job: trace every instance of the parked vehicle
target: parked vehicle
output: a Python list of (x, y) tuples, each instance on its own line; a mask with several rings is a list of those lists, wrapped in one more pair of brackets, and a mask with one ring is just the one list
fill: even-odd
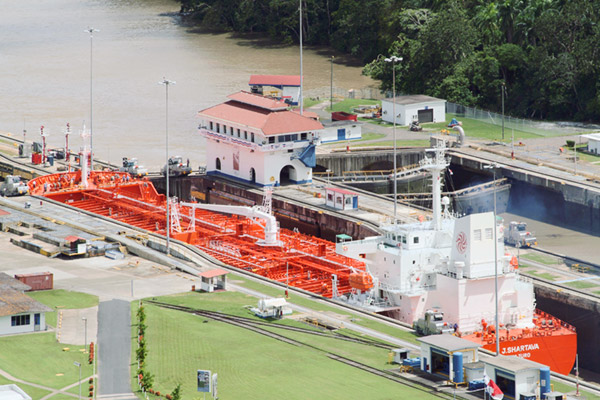
[[(189, 160), (185, 165), (179, 155), (174, 157), (170, 157), (168, 161), (169, 172), (169, 176), (174, 177), (187, 175), (191, 173), (192, 169), (189, 165)], [(166, 165), (161, 168), (161, 174), (166, 177), (166, 171), (167, 167)]]
[(447, 333), (454, 333), (454, 328), (444, 321), (444, 316), (443, 312), (431, 310), (426, 310), (424, 317), (419, 319), (413, 323), (413, 328), (417, 333), (417, 334), (425, 336), (429, 335)]
[(146, 176), (148, 173), (147, 169), (140, 165), (139, 166), (137, 158), (130, 158), (124, 157), (122, 163), (122, 167), (119, 168), (119, 171), (126, 172), (130, 173), (132, 176), (139, 177)]
[(28, 194), (28, 186), (22, 181), (20, 176), (14, 175), (9, 175), (5, 177), (5, 181), (0, 184), (0, 195), (5, 196), (18, 196)]
[(537, 239), (531, 232), (527, 231), (527, 225), (525, 222), (521, 222), (511, 221), (509, 225), (508, 232), (505, 233), (504, 238), (504, 242), (519, 248), (520, 247), (529, 247), (533, 245), (537, 245)]
[(422, 131), (423, 128), (420, 125), (418, 121), (412, 121), (410, 125), (410, 131)]

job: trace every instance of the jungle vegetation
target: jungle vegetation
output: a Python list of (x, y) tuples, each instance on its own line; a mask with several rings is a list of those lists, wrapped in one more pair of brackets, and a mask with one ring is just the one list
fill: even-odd
[(396, 90), (400, 93), (430, 95), (465, 105), (498, 111), (501, 107), (501, 87), (506, 87), (505, 109), (508, 114), (527, 118), (600, 122), (600, 1), (580, 0), (263, 0), (181, 0), (181, 14), (189, 21), (207, 28), (247, 33), (259, 32), (285, 43), (296, 43), (299, 37), (299, 1), (303, 2), (303, 40), (305, 44), (329, 46), (339, 51), (356, 57), (365, 64), (363, 73), (381, 81), (381, 90), (389, 90), (392, 86), (392, 65), (383, 60), (393, 54), (404, 59), (396, 64)]

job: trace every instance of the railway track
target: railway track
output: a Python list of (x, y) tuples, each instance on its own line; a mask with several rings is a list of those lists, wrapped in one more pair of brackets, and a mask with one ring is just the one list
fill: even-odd
[[(249, 318), (231, 315), (217, 312), (170, 304), (151, 300), (144, 302), (164, 308), (190, 313), (222, 322), (245, 329), (288, 344), (299, 347), (307, 347), (325, 354), (326, 357), (352, 367), (400, 384), (443, 399), (450, 399), (452, 395), (438, 391), (434, 388), (422, 385), (392, 372), (375, 368), (360, 362), (319, 348), (313, 345), (286, 337), (286, 336), (275, 333), (264, 327), (274, 328), (320, 336), (325, 336), (331, 338), (387, 349), (391, 349), (391, 346), (387, 346), (375, 341), (349, 337), (340, 335), (334, 335), (309, 329), (275, 324), (259, 321)], [(454, 398), (461, 398), (459, 395)]]
[(324, 332), (317, 330), (270, 323), (250, 318), (226, 314), (218, 312), (175, 305), (167, 303), (154, 301), (145, 301), (148, 303), (162, 307), (185, 312), (228, 323), (243, 327), (249, 326), (256, 327), (266, 327), (302, 333), (312, 335), (331, 338), (385, 349), (390, 349), (394, 346), (389, 345), (373, 340), (351, 337), (334, 331), (330, 332)]

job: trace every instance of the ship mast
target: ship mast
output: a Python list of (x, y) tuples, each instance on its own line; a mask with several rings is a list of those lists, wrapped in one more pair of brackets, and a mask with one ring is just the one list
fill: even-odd
[(445, 157), (445, 152), (447, 149), (445, 145), (445, 141), (438, 141), (435, 147), (426, 151), (435, 153), (433, 158), (425, 157), (421, 162), (421, 167), (424, 169), (430, 170), (432, 179), (432, 213), (433, 211), (432, 225), (433, 229), (437, 231), (441, 230), (442, 213), (441, 194), (441, 174), (449, 165)]

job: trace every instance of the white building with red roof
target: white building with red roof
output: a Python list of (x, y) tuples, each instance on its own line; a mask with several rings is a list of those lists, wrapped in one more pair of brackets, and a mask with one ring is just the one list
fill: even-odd
[[(278, 98), (292, 105), (297, 105), (299, 100), (300, 92), (301, 80), (299, 75), (251, 75), (249, 83), (251, 88), (251, 92), (263, 95), (267, 95)], [(277, 89), (269, 91), (268, 88)]]
[(206, 138), (207, 174), (219, 174), (243, 181), (266, 186), (277, 186), (287, 183), (306, 183), (312, 181), (312, 169), (315, 165), (315, 147), (318, 143), (323, 127), (319, 121), (289, 110), (286, 103), (256, 94), (242, 91), (228, 96), (229, 101), (200, 111), (198, 115), (201, 120), (199, 128), (200, 134)]

